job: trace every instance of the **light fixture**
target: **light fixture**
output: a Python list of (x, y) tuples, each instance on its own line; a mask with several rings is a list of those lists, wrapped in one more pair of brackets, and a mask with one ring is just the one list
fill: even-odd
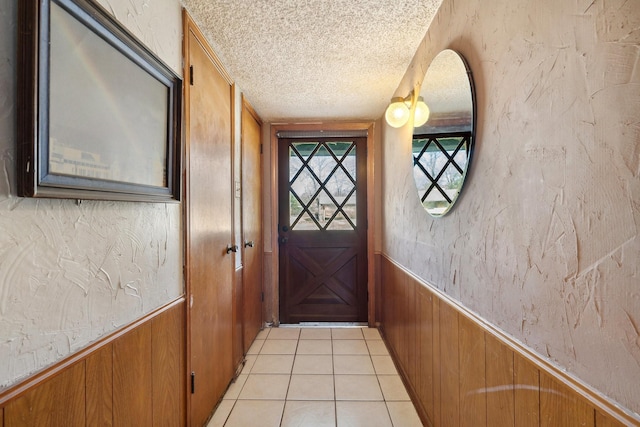
[(416, 105), (414, 115), (414, 127), (419, 127), (423, 125), (427, 122), (429, 118), (430, 112), (429, 108), (425, 102), (423, 97), (419, 95)]
[[(404, 98), (400, 97), (393, 97), (385, 113), (385, 119), (389, 125), (395, 128), (399, 128), (405, 125), (408, 121), (410, 117), (412, 103), (414, 95), (414, 91), (411, 91), (408, 96)], [(424, 125), (428, 120), (430, 113), (430, 111), (422, 96), (419, 96), (416, 105), (414, 113), (414, 127), (418, 127)]]
[(411, 92), (406, 98), (398, 97), (392, 98), (390, 103), (386, 110), (385, 117), (388, 124), (395, 128), (400, 128), (406, 124), (410, 116), (410, 109), (413, 92)]

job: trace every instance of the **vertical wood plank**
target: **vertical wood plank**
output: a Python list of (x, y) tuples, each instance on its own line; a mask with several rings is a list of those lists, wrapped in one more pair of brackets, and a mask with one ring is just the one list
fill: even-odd
[(487, 396), (487, 426), (504, 426), (506, 427), (515, 425), (514, 390), (514, 353), (497, 339), (489, 334), (486, 334), (486, 386), (488, 391)]
[(458, 427), (460, 423), (460, 378), (458, 328), (458, 313), (454, 308), (445, 303), (440, 303), (440, 346), (441, 356), (440, 360), (441, 368), (440, 382), (441, 388), (441, 425), (449, 427)]
[(514, 352), (514, 385), (515, 389), (514, 398), (515, 422), (516, 427), (538, 427), (540, 423), (540, 393), (539, 370), (528, 361), (518, 354)]
[(405, 276), (405, 288), (403, 297), (404, 301), (404, 320), (406, 355), (406, 362), (405, 370), (409, 383), (413, 386), (414, 390), (417, 380), (417, 359), (416, 355), (417, 349), (417, 330), (416, 325), (417, 319), (416, 308), (417, 310), (416, 297), (417, 287), (420, 286), (416, 280), (410, 277), (405, 272), (401, 271), (399, 272)]
[(184, 305), (179, 305), (153, 319), (152, 324), (152, 367), (153, 389), (153, 426), (177, 427), (186, 425), (186, 391), (185, 376), (186, 371), (185, 362), (185, 342)]
[(4, 425), (4, 408), (0, 408), (0, 427), (3, 427)]
[(477, 427), (486, 426), (487, 419), (486, 408), (487, 403), (486, 396), (485, 354), (485, 334), (483, 330), (465, 316), (458, 315), (459, 333), (460, 387), (460, 427)]
[(152, 423), (152, 394), (151, 349), (151, 323), (147, 322), (116, 340), (113, 345), (113, 421), (115, 426), (150, 427)]
[(86, 413), (87, 425), (99, 427), (100, 426), (108, 427), (113, 426), (113, 345), (109, 344), (88, 356), (86, 360)]
[(603, 413), (600, 411), (596, 411), (596, 418), (595, 423), (596, 427), (622, 427), (625, 425), (612, 418), (608, 415)]
[(577, 395), (569, 388), (559, 382), (544, 372), (540, 372), (540, 410), (541, 414), (540, 423), (540, 427), (573, 426), (580, 426), (593, 427), (595, 417), (594, 408)]
[(434, 424), (434, 375), (433, 371), (434, 361), (434, 346), (433, 295), (425, 288), (421, 286), (417, 288), (417, 296), (416, 300), (417, 306), (417, 352), (416, 357), (417, 361), (416, 372), (417, 379), (416, 386), (416, 391), (421, 404), (430, 422)]
[(8, 403), (5, 409), (5, 426), (10, 427), (85, 427), (85, 365), (83, 360), (65, 370), (32, 389), (22, 396)]
[(434, 376), (433, 391), (434, 403), (433, 409), (434, 413), (433, 420), (433, 425), (436, 426), (442, 425), (441, 418), (441, 407), (442, 403), (441, 396), (441, 379), (442, 375), (441, 354), (441, 337), (440, 306), (441, 300), (434, 294), (433, 301), (433, 319), (434, 323), (433, 334), (433, 341), (434, 345), (433, 352), (433, 372)]

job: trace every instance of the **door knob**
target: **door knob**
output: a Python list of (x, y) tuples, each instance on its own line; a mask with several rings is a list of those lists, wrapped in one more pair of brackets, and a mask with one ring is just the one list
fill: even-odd
[(234, 252), (234, 253), (238, 252), (238, 246), (236, 245), (228, 245), (226, 251), (227, 254)]
[(254, 246), (254, 241), (246, 241), (244, 242), (244, 246), (245, 248), (249, 247), (253, 248)]
[(278, 240), (280, 244), (284, 244), (287, 243), (288, 239), (287, 237), (279, 237)]

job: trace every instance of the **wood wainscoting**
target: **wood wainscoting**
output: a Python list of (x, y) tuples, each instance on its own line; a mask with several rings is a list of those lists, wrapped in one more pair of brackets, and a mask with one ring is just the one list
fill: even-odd
[(102, 339), (86, 349), (72, 355), (48, 369), (0, 393), (0, 427), (19, 427), (132, 426), (160, 426), (173, 427), (186, 425), (186, 366), (185, 305), (182, 297)]
[(381, 330), (424, 423), (428, 426), (460, 427), (531, 426), (551, 427), (588, 426), (592, 427), (615, 426), (640, 426), (640, 420), (619, 408), (612, 402), (567, 375), (440, 292), (432, 288), (386, 257), (380, 256), (381, 271), (382, 303)]

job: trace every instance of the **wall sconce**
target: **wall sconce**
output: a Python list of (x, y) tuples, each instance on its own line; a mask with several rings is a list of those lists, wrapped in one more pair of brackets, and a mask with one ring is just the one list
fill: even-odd
[[(410, 110), (414, 95), (414, 91), (411, 91), (408, 96), (404, 98), (400, 97), (393, 97), (385, 113), (385, 119), (389, 125), (395, 128), (399, 128), (405, 125), (408, 121), (410, 117)], [(424, 125), (427, 121), (429, 117), (430, 111), (422, 96), (419, 95), (414, 113), (414, 127), (418, 127)]]

